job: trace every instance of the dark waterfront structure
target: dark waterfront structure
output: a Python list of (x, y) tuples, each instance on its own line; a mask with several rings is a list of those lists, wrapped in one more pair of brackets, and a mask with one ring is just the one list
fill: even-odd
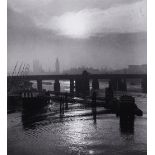
[(54, 85), (54, 91), (59, 92), (60, 92), (60, 83), (58, 79), (56, 79)]
[(120, 123), (120, 127), (121, 133), (128, 133), (133, 134), (134, 132), (134, 127), (135, 115), (142, 116), (143, 114), (143, 112), (139, 109), (135, 103), (135, 98), (131, 96), (121, 96), (120, 98), (119, 107), (119, 111)]

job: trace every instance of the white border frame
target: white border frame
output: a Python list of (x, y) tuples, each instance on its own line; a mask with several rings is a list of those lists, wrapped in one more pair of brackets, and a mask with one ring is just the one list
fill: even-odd
[[(148, 94), (147, 105), (148, 103), (147, 112), (147, 140), (147, 147), (148, 147), (147, 151), (148, 155), (154, 155), (155, 153), (155, 146), (154, 142), (155, 138), (155, 98), (154, 100), (155, 93), (154, 88), (155, 90), (155, 67), (154, 69), (155, 63), (155, 1), (153, 0), (148, 0), (147, 5), (147, 11), (148, 31), (148, 38), (147, 43), (148, 41), (147, 51), (148, 77)], [(3, 155), (7, 154), (7, 101), (7, 71), (7, 0), (0, 0), (0, 51), (0, 102), (0, 145), (1, 149), (0, 150), (0, 154)]]

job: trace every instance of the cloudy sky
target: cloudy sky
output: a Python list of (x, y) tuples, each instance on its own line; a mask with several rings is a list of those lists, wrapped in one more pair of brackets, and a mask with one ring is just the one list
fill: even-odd
[(8, 68), (14, 66), (17, 61), (22, 62), (28, 62), (31, 66), (34, 59), (39, 59), (45, 69), (53, 68), (57, 56), (60, 60), (62, 69), (66, 69), (71, 67), (84, 66), (89, 66), (99, 68), (105, 66), (115, 68), (120, 68), (125, 67), (130, 64), (142, 64), (146, 63), (146, 8), (146, 0), (8, 0)]

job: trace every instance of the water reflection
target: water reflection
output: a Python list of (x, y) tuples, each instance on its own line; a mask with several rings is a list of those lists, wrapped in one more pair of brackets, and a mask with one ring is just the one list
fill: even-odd
[(93, 111), (93, 117), (94, 123), (96, 126), (97, 121), (96, 120), (96, 108), (94, 108)]
[(96, 97), (97, 95), (95, 91), (94, 91), (92, 95), (92, 101), (91, 105), (92, 109), (92, 113), (94, 122), (95, 125), (96, 123), (96, 105), (97, 107), (96, 102)]
[(21, 100), (19, 99), (12, 99), (8, 98), (7, 101), (7, 113), (9, 114), (14, 113), (18, 111), (21, 111), (22, 107)]
[[(84, 106), (80, 107), (78, 103), (76, 104), (69, 105), (68, 110), (65, 110), (64, 114), (60, 115), (60, 103), (55, 103), (48, 107), (50, 108), (49, 110), (47, 106), (39, 108), (25, 108), (21, 109), (22, 115), (16, 112), (12, 114), (8, 113), (8, 119), (11, 124), (8, 128), (8, 135), (9, 143), (8, 147), (10, 155), (17, 154), (48, 154), (46, 155), (55, 154), (111, 154), (144, 154), (146, 151), (146, 119), (137, 118), (135, 124), (134, 121), (127, 124), (121, 122), (119, 123), (119, 119), (112, 114), (109, 115), (110, 112), (105, 112), (100, 113), (101, 108), (94, 109), (89, 107), (87, 110)], [(146, 108), (146, 94), (129, 92), (127, 93), (135, 97), (137, 105), (142, 109), (147, 117)], [(24, 130), (21, 129), (19, 122), (22, 121), (22, 126)], [(13, 104), (8, 105), (13, 107)], [(118, 93), (117, 95), (123, 95)], [(8, 110), (10, 109), (8, 106)]]
[(134, 123), (135, 119), (133, 116), (133, 118), (129, 120), (123, 119), (125, 118), (120, 118), (120, 130), (121, 134), (127, 134), (128, 135), (129, 134), (134, 135)]
[(34, 108), (24, 106), (22, 112), (22, 120), (23, 128), (26, 129), (34, 129), (40, 125), (39, 122), (43, 121), (47, 119), (47, 114), (46, 114), (48, 110), (47, 106), (37, 107), (37, 106)]

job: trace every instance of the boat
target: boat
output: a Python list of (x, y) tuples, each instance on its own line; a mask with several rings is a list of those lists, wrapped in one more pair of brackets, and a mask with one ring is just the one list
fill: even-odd
[[(33, 89), (32, 85), (33, 83), (28, 80), (25, 78), (24, 78), (26, 75), (27, 70), (29, 70), (28, 65), (25, 65), (24, 63), (24, 67), (22, 63), (20, 66), (17, 74), (15, 74), (17, 67), (18, 62), (17, 62), (12, 73), (12, 75), (8, 76), (7, 81), (7, 101), (8, 105), (13, 104), (21, 103), (21, 94), (23, 91)], [(15, 76), (17, 78), (12, 78)], [(22, 68), (23, 66), (23, 70)]]
[(51, 100), (50, 94), (47, 93), (49, 92), (44, 91), (40, 92), (36, 90), (29, 90), (22, 92), (22, 93), (21, 95), (23, 107), (25, 108), (30, 107), (30, 108), (41, 107), (47, 105), (49, 102), (50, 104), (50, 98)]

